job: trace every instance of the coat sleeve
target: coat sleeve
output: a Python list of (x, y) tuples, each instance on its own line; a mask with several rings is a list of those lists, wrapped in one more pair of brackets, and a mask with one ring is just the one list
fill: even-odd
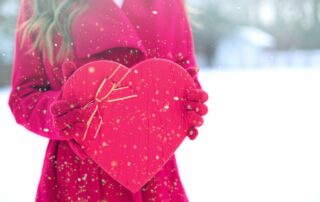
[(12, 88), (8, 103), (17, 123), (22, 125), (29, 130), (39, 135), (52, 139), (58, 139), (53, 130), (53, 122), (49, 108), (50, 104), (59, 96), (60, 91), (51, 90), (49, 81), (43, 66), (42, 61), (41, 54), (37, 52), (28, 53), (31, 47), (31, 40), (28, 36), (25, 43), (22, 47), (21, 44), (21, 34), (22, 30), (20, 28), (21, 24), (27, 20), (30, 15), (30, 2), (32, 1), (22, 0), (21, 2), (17, 25), (15, 40), (15, 45), (13, 67), (11, 82)]
[[(189, 16), (188, 16), (184, 0), (178, 0), (178, 9), (181, 9), (181, 18), (180, 25), (179, 29), (183, 31), (184, 40), (183, 51), (180, 53), (183, 53), (179, 56), (179, 60), (176, 62), (185, 68), (185, 69), (194, 68), (199, 68), (197, 65), (195, 54), (194, 41), (192, 31), (190, 24)], [(198, 88), (202, 89), (202, 87), (198, 79), (198, 74), (196, 74), (193, 78)]]

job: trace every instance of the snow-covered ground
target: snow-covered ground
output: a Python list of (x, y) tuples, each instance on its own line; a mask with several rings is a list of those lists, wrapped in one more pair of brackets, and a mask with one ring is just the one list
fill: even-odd
[[(180, 173), (191, 202), (237, 202), (241, 201), (250, 202), (320, 202), (320, 69), (277, 69), (206, 71), (201, 72), (200, 79), (204, 88), (208, 91), (211, 98), (208, 104), (210, 111), (205, 120), (205, 124), (200, 130), (200, 134), (197, 140), (192, 142), (187, 139), (177, 152)], [(45, 152), (47, 140), (43, 138), (28, 132), (16, 124), (7, 106), (8, 89), (0, 91), (0, 131), (1, 136), (0, 147), (0, 202), (34, 201), (34, 197), (41, 170), (43, 156)]]

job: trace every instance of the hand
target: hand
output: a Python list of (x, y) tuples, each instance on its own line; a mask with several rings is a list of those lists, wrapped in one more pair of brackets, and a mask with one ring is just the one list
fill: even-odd
[[(85, 159), (88, 157), (79, 144), (74, 140), (75, 136), (80, 135), (85, 131), (86, 126), (85, 121), (86, 119), (80, 106), (79, 99), (73, 98), (69, 100), (59, 100), (53, 103), (50, 108), (51, 109), (51, 113), (53, 117), (54, 126), (57, 132), (56, 132), (61, 140), (67, 140), (70, 147), (81, 159)], [(77, 68), (73, 62), (67, 61), (62, 64), (62, 70), (64, 81), (68, 79)]]
[[(81, 126), (84, 124), (76, 124), (81, 121), (80, 120), (81, 109), (80, 108), (78, 99), (74, 98), (73, 98), (69, 100), (59, 100), (52, 104), (51, 109), (52, 114), (54, 118), (54, 125), (57, 130), (57, 132), (60, 136), (61, 139), (65, 140), (69, 140), (73, 138), (71, 135), (74, 130), (75, 132), (75, 126), (77, 126), (77, 129), (81, 130)], [(67, 80), (73, 73), (77, 68), (75, 64), (71, 61), (65, 61), (62, 65), (62, 71), (64, 82), (68, 81)]]
[(66, 81), (74, 72), (77, 68), (75, 64), (76, 63), (74, 63), (70, 61), (65, 61), (62, 65), (62, 72), (64, 81)]
[(82, 117), (81, 116), (81, 110), (80, 108), (78, 99), (74, 98), (71, 99), (67, 100), (60, 100), (56, 101), (50, 106), (50, 110), (53, 117), (53, 123), (56, 130), (56, 132), (61, 140), (70, 140), (75, 137), (74, 136), (73, 134), (77, 132), (76, 128), (77, 129), (83, 125), (78, 123), (84, 123), (84, 121)]
[(208, 108), (205, 104), (205, 103), (208, 99), (208, 94), (204, 91), (201, 89), (191, 89), (193, 90), (189, 90), (187, 95), (186, 102), (185, 106), (188, 111), (187, 113), (187, 117), (186, 119), (190, 127), (188, 134), (188, 137), (192, 140), (194, 140), (198, 135), (198, 130), (195, 128), (200, 126), (203, 124), (203, 120), (202, 116), (206, 115), (208, 112)]

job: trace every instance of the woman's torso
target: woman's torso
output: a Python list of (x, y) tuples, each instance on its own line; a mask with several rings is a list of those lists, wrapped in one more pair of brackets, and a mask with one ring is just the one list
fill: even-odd
[[(105, 59), (117, 61), (129, 67), (147, 58), (157, 57), (179, 62), (184, 55), (193, 54), (188, 52), (190, 47), (189, 32), (189, 26), (183, 11), (182, 0), (126, 0), (120, 9), (112, 0), (90, 0), (89, 8), (81, 15), (76, 18), (71, 26), (75, 56), (73, 60), (78, 67), (88, 62), (99, 59)], [(139, 193), (133, 195), (117, 183), (104, 172), (91, 160), (82, 160), (75, 155), (66, 142), (50, 140), (44, 163), (43, 171), (39, 185), (37, 201), (95, 201), (103, 195), (106, 201), (115, 201), (119, 202), (132, 201), (134, 196), (136, 201), (186, 202), (187, 200), (178, 172), (174, 156), (165, 166)], [(45, 54), (43, 56), (44, 69), (53, 90), (60, 90), (63, 83), (61, 64), (51, 65)], [(61, 37), (56, 35), (56, 53), (60, 46)]]

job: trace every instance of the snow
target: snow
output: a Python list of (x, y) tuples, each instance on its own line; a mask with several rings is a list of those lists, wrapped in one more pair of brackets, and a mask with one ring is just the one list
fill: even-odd
[(0, 202), (34, 201), (37, 185), (41, 172), (43, 158), (46, 148), (47, 140), (39, 136), (29, 133), (21, 126), (17, 125), (7, 105), (9, 89), (0, 89), (0, 135), (1, 139), (0, 144), (0, 160), (1, 164), (0, 171)]
[[(203, 201), (208, 202), (232, 202), (236, 201), (255, 202), (311, 202), (320, 201), (320, 129), (319, 125), (320, 117), (320, 69), (302, 69), (298, 68), (288, 69), (270, 69), (222, 70), (209, 71), (205, 70), (200, 73), (200, 80), (205, 90), (209, 91), (210, 99), (208, 103), (210, 112), (205, 118), (205, 125), (199, 129), (199, 137), (194, 141), (186, 140), (176, 153), (181, 177), (191, 202)], [(16, 124), (7, 106), (7, 100), (9, 89), (0, 90), (0, 128), (2, 139), (0, 143), (0, 201), (8, 202), (25, 201), (34, 201), (34, 197), (41, 170), (43, 157), (46, 149), (47, 140), (39, 136), (29, 133), (22, 127)]]

